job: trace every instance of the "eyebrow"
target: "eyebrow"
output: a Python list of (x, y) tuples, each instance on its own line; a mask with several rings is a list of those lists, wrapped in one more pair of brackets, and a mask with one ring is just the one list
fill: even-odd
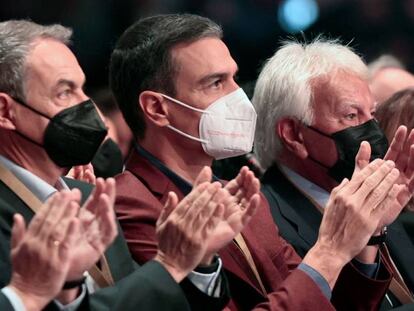
[[(55, 90), (56, 89), (62, 86), (67, 86), (71, 88), (71, 89), (75, 89), (77, 84), (72, 80), (64, 79), (59, 79), (56, 84), (55, 86)], [(83, 88), (84, 84), (85, 86), (85, 81), (84, 79), (81, 86)]]
[(75, 88), (76, 84), (71, 80), (64, 79), (60, 79), (56, 84), (55, 88), (57, 88), (61, 86), (69, 86), (71, 88)]
[[(212, 80), (219, 79), (223, 78), (229, 75), (227, 72), (216, 72), (218, 73), (214, 73), (201, 78), (198, 82), (198, 84), (205, 84), (210, 81)], [(238, 67), (235, 72), (232, 76), (236, 76), (239, 70)]]

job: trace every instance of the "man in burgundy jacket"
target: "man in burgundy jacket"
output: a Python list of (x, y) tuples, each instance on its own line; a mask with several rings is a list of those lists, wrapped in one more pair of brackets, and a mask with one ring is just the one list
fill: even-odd
[[(110, 70), (110, 84), (126, 120), (137, 138), (137, 142), (126, 164), (126, 171), (117, 177), (117, 214), (133, 256), (140, 264), (155, 256), (156, 244), (155, 223), (171, 190), (181, 198), (191, 190), (192, 185), (211, 178), (207, 170), (202, 171), (203, 166), (210, 166), (213, 158), (223, 158), (247, 152), (251, 149), (256, 117), (250, 102), (234, 80), (238, 68), (222, 40), (220, 27), (208, 19), (192, 15), (161, 15), (140, 20), (129, 28), (120, 38), (111, 57)], [(219, 252), (218, 265), (223, 265), (229, 280), (232, 299), (228, 307), (232, 310), (331, 310), (335, 309), (375, 310), (381, 300), (390, 281), (390, 273), (386, 266), (367, 259), (366, 246), (370, 237), (381, 223), (387, 202), (395, 198), (395, 191), (390, 191), (398, 176), (394, 163), (378, 160), (365, 167), (350, 181), (346, 180), (334, 191), (326, 213), (318, 241), (303, 261), (279, 235), (270, 213), (267, 201), (261, 196), (261, 204), (251, 222), (233, 242)], [(254, 193), (258, 193), (259, 181), (244, 167), (237, 177), (224, 186), (233, 194), (240, 208), (244, 208)], [(355, 257), (366, 263), (357, 262), (358, 270), (350, 261)], [(375, 269), (368, 278), (367, 266)]]

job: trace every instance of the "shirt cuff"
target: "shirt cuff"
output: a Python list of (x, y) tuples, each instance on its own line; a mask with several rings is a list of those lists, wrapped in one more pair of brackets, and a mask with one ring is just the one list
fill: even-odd
[(84, 283), (81, 287), (81, 292), (79, 296), (73, 301), (70, 303), (66, 305), (61, 304), (59, 301), (55, 300), (54, 301), (54, 302), (61, 311), (75, 311), (81, 304), (86, 295), (86, 287)]
[(352, 261), (352, 263), (357, 270), (364, 275), (369, 278), (376, 278), (379, 268), (380, 264), (378, 263), (374, 263), (370, 264), (364, 263), (354, 258)]
[(5, 287), (1, 289), (1, 291), (8, 299), (13, 307), (15, 311), (26, 311), (25, 305), (20, 297), (12, 288), (9, 287)]
[(328, 283), (324, 277), (317, 271), (310, 266), (304, 263), (300, 263), (298, 267), (299, 270), (301, 270), (306, 273), (309, 277), (313, 279), (314, 281), (318, 286), (324, 295), (328, 300), (330, 300), (332, 295), (332, 291)]
[(218, 266), (215, 272), (209, 273), (204, 273), (193, 271), (189, 273), (188, 278), (199, 290), (208, 295), (216, 298), (220, 297), (221, 293), (221, 281), (220, 272), (222, 268), (222, 262), (220, 258), (218, 258)]

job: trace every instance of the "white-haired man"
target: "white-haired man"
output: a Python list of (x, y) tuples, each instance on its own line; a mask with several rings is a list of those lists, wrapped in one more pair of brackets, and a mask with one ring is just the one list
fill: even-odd
[[(406, 190), (412, 180), (412, 165), (408, 159), (413, 150), (414, 132), (408, 135), (405, 127), (399, 128), (389, 150), (387, 141), (371, 114), (375, 102), (367, 84), (368, 73), (366, 65), (350, 48), (333, 41), (318, 39), (308, 44), (286, 42), (265, 65), (258, 79), (255, 90), (253, 100), (258, 116), (255, 146), (258, 159), (267, 170), (263, 178), (263, 191), (271, 206), (272, 215), (280, 230), (281, 235), (292, 244), (303, 257), (317, 240), (323, 212), (329, 197), (329, 193), (345, 178), (351, 178), (356, 160), (359, 167), (364, 167), (370, 159), (383, 158), (395, 160), (400, 171), (399, 183), (402, 190), (393, 204), (405, 204), (405, 201), (411, 194)], [(398, 278), (398, 292), (394, 291), (390, 303), (393, 305), (411, 301), (414, 276), (407, 261), (414, 256), (414, 249), (405, 231), (397, 229), (397, 223), (394, 231), (392, 226), (388, 234), (389, 248), (404, 278)], [(353, 263), (359, 266), (374, 262), (385, 235), (384, 229), (379, 227), (362, 255)], [(388, 215), (383, 223), (388, 225), (392, 220), (392, 215)], [(400, 253), (402, 248), (407, 252), (404, 257)], [(385, 262), (389, 261), (386, 255)]]

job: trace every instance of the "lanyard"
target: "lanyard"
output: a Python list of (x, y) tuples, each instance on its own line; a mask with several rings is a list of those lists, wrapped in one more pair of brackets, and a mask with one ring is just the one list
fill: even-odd
[[(0, 180), (18, 196), (35, 214), (37, 213), (43, 204), (17, 177), (2, 165), (0, 163)], [(101, 288), (109, 286), (115, 284), (112, 276), (110, 270), (108, 263), (104, 255), (101, 256), (100, 263), (101, 269), (95, 265), (88, 271), (94, 280)]]

